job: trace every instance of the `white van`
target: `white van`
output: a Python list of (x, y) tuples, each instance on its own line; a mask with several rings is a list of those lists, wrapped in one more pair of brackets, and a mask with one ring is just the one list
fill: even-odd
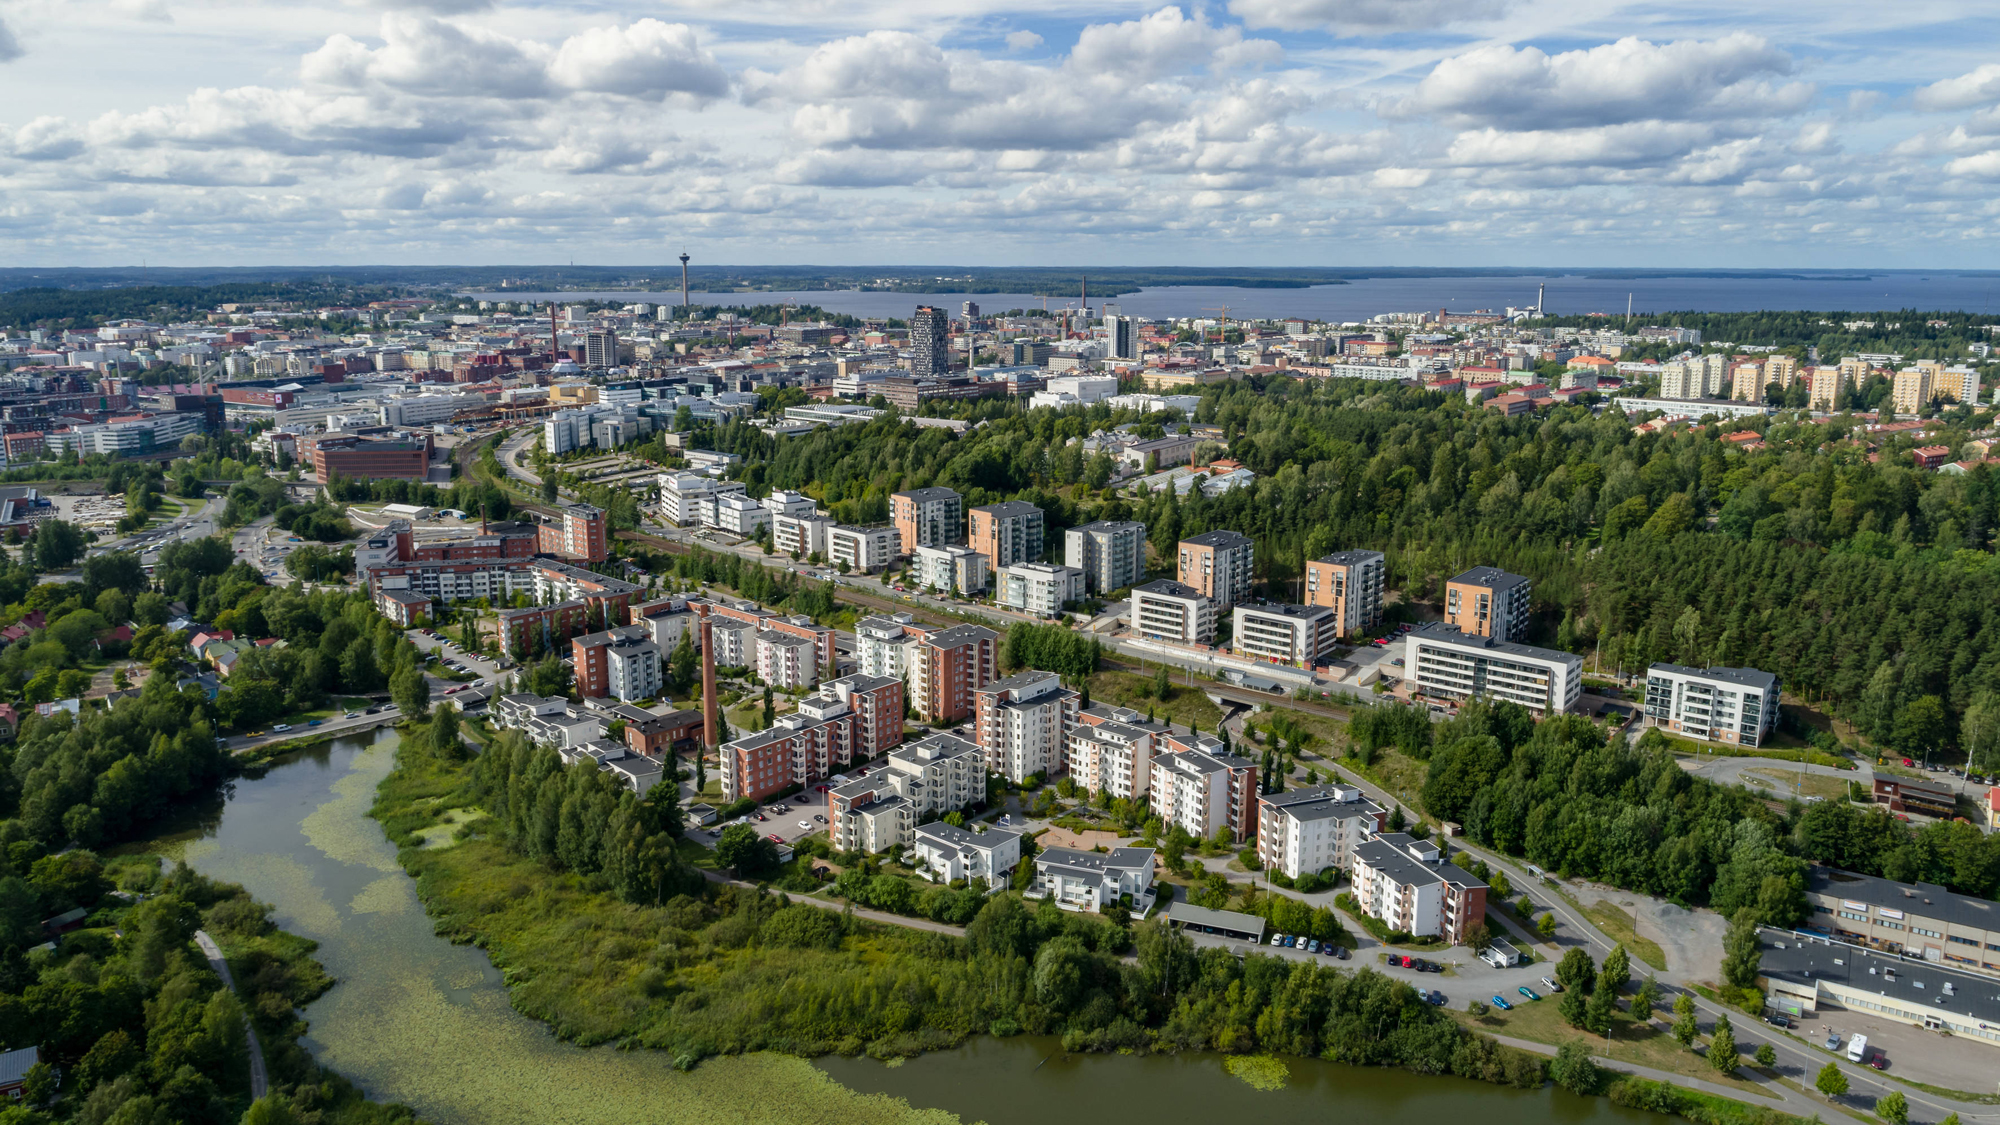
[(1850, 1062), (1859, 1063), (1864, 1062), (1867, 1057), (1867, 1039), (1865, 1035), (1855, 1034), (1850, 1039), (1847, 1052), (1847, 1058)]

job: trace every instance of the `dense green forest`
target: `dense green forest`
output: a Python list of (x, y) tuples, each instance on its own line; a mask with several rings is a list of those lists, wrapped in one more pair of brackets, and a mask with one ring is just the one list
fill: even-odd
[[(1805, 348), (1817, 346), (1822, 363), (1836, 363), (1841, 356), (1865, 353), (1903, 354), (1907, 359), (1964, 359), (1972, 356), (1966, 345), (1973, 342), (1993, 343), (1995, 338), (1985, 327), (1996, 322), (1994, 315), (1952, 311), (1927, 312), (1905, 309), (1867, 312), (1817, 311), (1762, 311), (1735, 313), (1680, 311), (1642, 315), (1640, 324), (1697, 329), (1702, 332), (1703, 348), (1717, 351), (1723, 344), (1775, 346), (1803, 356)], [(1622, 323), (1598, 316), (1543, 317), (1535, 325), (1600, 329)]]
[(141, 319), (163, 322), (204, 315), (220, 304), (330, 303), (372, 299), (358, 294), (351, 285), (330, 281), (321, 283), (297, 282), (248, 282), (207, 285), (144, 285), (91, 289), (66, 289), (47, 286), (0, 291), (0, 325), (53, 330), (94, 327), (104, 322), (122, 319)]

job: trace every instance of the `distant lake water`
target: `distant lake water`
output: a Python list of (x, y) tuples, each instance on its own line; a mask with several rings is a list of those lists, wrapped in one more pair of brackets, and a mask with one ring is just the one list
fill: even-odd
[[(1547, 285), (1546, 307), (1552, 314), (1625, 313), (1629, 293), (1635, 314), (1675, 311), (1738, 312), (1762, 310), (1880, 311), (1906, 309), (2000, 314), (2000, 274), (1856, 273), (1827, 277), (1693, 277), (1595, 278), (1581, 275), (1457, 278), (1427, 277), (1372, 278), (1300, 289), (1220, 287), (1154, 287), (1117, 297), (1089, 296), (1093, 310), (1110, 301), (1129, 315), (1151, 318), (1213, 316), (1225, 305), (1231, 319), (1300, 317), (1336, 322), (1364, 320), (1376, 314), (1444, 309), (1456, 312), (1534, 305), (1538, 286)], [(1044, 308), (1044, 297), (1027, 294), (923, 294), (827, 290), (754, 292), (693, 292), (690, 300), (699, 305), (801, 304), (861, 317), (908, 317), (919, 304), (936, 304), (957, 316), (963, 301), (974, 300), (985, 313)], [(606, 291), (533, 292), (502, 290), (466, 294), (490, 300), (601, 300), (678, 305), (680, 292)], [(1051, 312), (1078, 304), (1076, 294), (1045, 299)]]

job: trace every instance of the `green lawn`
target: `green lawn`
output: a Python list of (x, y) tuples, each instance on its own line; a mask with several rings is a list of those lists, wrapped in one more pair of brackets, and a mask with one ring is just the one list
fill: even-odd
[[(1505, 996), (1515, 1006), (1511, 1012), (1494, 1008), (1484, 1017), (1474, 1017), (1464, 1011), (1462, 1001), (1446, 1007), (1457, 1020), (1477, 1030), (1554, 1045), (1573, 1040), (1585, 1043), (1594, 1055), (1713, 1082), (1750, 1097), (1767, 1098), (1773, 1096), (1754, 1083), (1741, 1078), (1722, 1075), (1710, 1066), (1704, 1054), (1685, 1048), (1667, 1032), (1655, 1025), (1636, 1025), (1625, 1008), (1615, 1011), (1610, 1039), (1573, 1029), (1560, 1018), (1557, 996), (1547, 996), (1531, 1003), (1514, 991)], [(1466, 997), (1466, 1001), (1475, 998), (1491, 1004), (1488, 996)]]
[(1152, 697), (1153, 676), (1120, 671), (1100, 671), (1089, 677), (1092, 701), (1144, 712), (1151, 709), (1158, 718), (1184, 727), (1194, 721), (1203, 731), (1214, 732), (1221, 720), (1221, 712), (1204, 694), (1205, 683), (1199, 682), (1191, 687), (1182, 682), (1173, 685), (1169, 699), (1162, 701)]
[(1664, 971), (1667, 967), (1663, 952), (1656, 943), (1639, 935), (1636, 930), (1636, 921), (1630, 914), (1615, 904), (1603, 899), (1582, 910), (1604, 933), (1615, 941), (1623, 944), (1630, 953), (1657, 970)]

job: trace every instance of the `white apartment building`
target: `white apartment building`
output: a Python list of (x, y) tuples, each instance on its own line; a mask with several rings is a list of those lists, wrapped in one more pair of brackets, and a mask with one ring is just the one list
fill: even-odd
[(1038, 773), (1051, 778), (1065, 769), (1066, 736), (1077, 720), (1079, 694), (1063, 687), (1057, 674), (1043, 671), (1026, 671), (974, 688), (974, 736), (986, 756), (987, 769), (1018, 783)]
[(970, 885), (983, 885), (991, 890), (1005, 886), (1020, 859), (1020, 833), (990, 828), (976, 832), (940, 822), (933, 822), (914, 829), (911, 841), (911, 859), (917, 873), (934, 882), (947, 883), (963, 880)]
[(1330, 661), (1339, 641), (1338, 616), (1333, 608), (1307, 605), (1254, 605), (1245, 602), (1236, 607), (1233, 619), (1232, 650), (1239, 656), (1306, 667), (1323, 665)]
[(757, 663), (757, 626), (753, 622), (717, 617), (711, 620), (710, 638), (715, 666), (719, 668), (750, 668)]
[(783, 490), (775, 490), (760, 502), (772, 514), (773, 518), (780, 516), (806, 516), (815, 514), (818, 510), (815, 501), (810, 497), (800, 492)]
[(776, 514), (772, 519), (774, 549), (781, 554), (796, 555), (802, 559), (818, 554), (823, 560), (829, 555), (828, 533), (836, 525), (832, 517), (816, 513), (800, 514)]
[(1464, 634), (1449, 626), (1431, 623), (1405, 635), (1404, 674), (1418, 695), (1446, 699), (1483, 698), (1516, 702), (1540, 716), (1567, 710), (1576, 704), (1582, 692), (1582, 658), (1573, 654)]
[(1086, 852), (1051, 846), (1035, 856), (1036, 876), (1026, 898), (1051, 898), (1063, 909), (1092, 912), (1129, 900), (1131, 909), (1142, 913), (1151, 907), (1154, 849), (1118, 848), (1105, 853)]
[(1113, 798), (1136, 799), (1147, 793), (1151, 778), (1151, 763), (1156, 744), (1156, 733), (1142, 725), (1142, 717), (1132, 712), (1117, 712), (1130, 721), (1106, 720), (1092, 724), (1080, 723), (1070, 730), (1066, 739), (1069, 771), (1074, 780), (1092, 794), (1107, 793)]
[(766, 683), (781, 690), (811, 687), (818, 679), (817, 645), (809, 639), (791, 634), (772, 631), (758, 631), (756, 635), (756, 668), (758, 676)]
[(919, 638), (927, 631), (914, 625), (914, 619), (910, 614), (900, 612), (887, 616), (871, 616), (860, 619), (855, 626), (855, 658), (857, 669), (863, 675), (901, 679), (916, 664), (916, 648)]
[(953, 544), (941, 546), (918, 546), (912, 551), (911, 578), (921, 588), (970, 594), (985, 591), (991, 582), (987, 556), (967, 546)]
[(660, 475), (660, 505), (662, 517), (666, 522), (679, 526), (693, 526), (702, 524), (702, 506), (719, 496), (744, 494), (747, 487), (740, 482), (728, 482), (693, 473), (666, 473)]
[(1146, 524), (1130, 521), (1097, 521), (1092, 523), (1067, 529), (1065, 533), (1065, 564), (1083, 572), (1087, 593), (1106, 593), (1137, 584), (1145, 577)]
[(1438, 846), (1428, 841), (1419, 841), (1404, 833), (1386, 833), (1360, 843), (1354, 849), (1351, 876), (1353, 894), (1363, 911), (1394, 929), (1415, 936), (1439, 936), (1454, 944), (1463, 941), (1470, 926), (1484, 921), (1487, 884), (1444, 860)]
[(982, 751), (976, 745), (949, 735), (938, 735), (891, 751), (887, 764), (864, 777), (835, 786), (829, 793), (829, 839), (835, 848), (874, 854), (911, 841), (917, 820), (926, 815), (960, 809), (985, 799), (986, 790)]
[(605, 648), (607, 678), (611, 696), (625, 702), (656, 698), (664, 689), (661, 654), (656, 644), (648, 639), (635, 643), (614, 643)]
[(1058, 617), (1068, 602), (1080, 600), (1085, 596), (1084, 573), (1078, 568), (1039, 563), (1022, 563), (1003, 568), (997, 573), (994, 583), (994, 598), (998, 603), (1042, 616)]
[(900, 552), (898, 531), (893, 527), (858, 528), (835, 524), (828, 529), (828, 559), (835, 564), (846, 563), (850, 570), (863, 573), (873, 573), (886, 567)]
[(1383, 807), (1363, 798), (1358, 788), (1341, 784), (1326, 784), (1260, 796), (1258, 804), (1257, 846), (1259, 859), (1267, 870), (1279, 871), (1294, 879), (1331, 868), (1347, 869), (1352, 866), (1355, 847), (1383, 830), (1385, 819)]
[(1710, 741), (1757, 746), (1777, 725), (1781, 687), (1775, 674), (1747, 668), (1695, 668), (1673, 664), (1654, 664), (1648, 668), (1644, 723)]
[(1254, 811), (1257, 766), (1248, 760), (1224, 752), (1219, 741), (1202, 736), (1199, 749), (1158, 755), (1150, 762), (1149, 807), (1166, 822), (1201, 840), (1209, 838), (1220, 828), (1227, 827), (1234, 838), (1245, 839), (1255, 827)]
[(704, 526), (711, 526), (746, 538), (751, 537), (769, 521), (771, 513), (762, 504), (742, 493), (716, 495), (701, 505)]
[(1192, 588), (1169, 579), (1161, 579), (1133, 588), (1130, 600), (1131, 631), (1143, 637), (1188, 645), (1209, 644), (1214, 638), (1216, 610), (1213, 602)]

